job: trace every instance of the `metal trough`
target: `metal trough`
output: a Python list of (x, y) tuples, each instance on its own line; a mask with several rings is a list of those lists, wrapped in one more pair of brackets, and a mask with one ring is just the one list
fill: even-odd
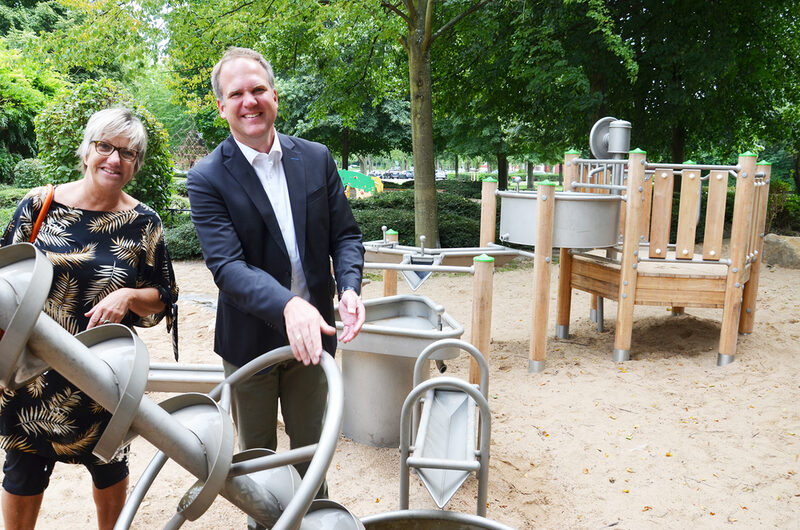
[[(476, 418), (476, 403), (466, 394), (460, 391), (432, 388), (426, 392), (420, 420), (420, 425), (415, 445), (414, 456), (425, 459), (472, 461), (476, 460), (475, 449)], [(420, 467), (416, 471), (440, 509), (444, 507), (469, 476), (470, 471), (462, 469), (445, 469), (429, 467)]]
[[(444, 311), (444, 307), (423, 296), (413, 295), (399, 295), (364, 301), (367, 320), (358, 336), (348, 344), (340, 344), (345, 391), (343, 433), (357, 442), (378, 447), (397, 447), (400, 439), (399, 418), (404, 400), (413, 387), (414, 364), (418, 355), (430, 344), (444, 338), (460, 338), (464, 328)], [(432, 359), (439, 360), (457, 357), (459, 349), (454, 347), (440, 350)], [(342, 330), (342, 326), (336, 309), (337, 328)]]
[[(556, 192), (553, 232), (553, 248), (599, 248), (615, 246), (618, 242), (621, 197), (617, 195), (571, 192)], [(537, 192), (515, 192), (503, 191), (496, 194), (502, 199), (501, 204), (500, 235), (505, 242), (536, 246)]]

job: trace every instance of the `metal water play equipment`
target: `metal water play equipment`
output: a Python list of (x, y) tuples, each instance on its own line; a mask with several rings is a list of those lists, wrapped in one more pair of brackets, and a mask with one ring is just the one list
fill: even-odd
[[(535, 221), (531, 212), (534, 194), (523, 192), (497, 192), (503, 200), (500, 231), (502, 240), (535, 245), (533, 310), (529, 370), (536, 373), (544, 368), (550, 285), (549, 266), (553, 247), (560, 248), (556, 337), (568, 338), (572, 289), (587, 291), (598, 301), (592, 318), (602, 330), (602, 299), (617, 301), (613, 360), (618, 362), (630, 359), (634, 305), (664, 305), (677, 316), (687, 307), (721, 308), (722, 316), (717, 365), (732, 363), (736, 351), (737, 333), (750, 333), (753, 327), (770, 176), (770, 164), (756, 163), (756, 154), (743, 152), (735, 165), (655, 162), (646, 160), (646, 152), (638, 149), (629, 152), (630, 123), (608, 117), (595, 124), (589, 139), (595, 159), (582, 159), (578, 151), (566, 151), (564, 161), (564, 192), (556, 193), (552, 186), (540, 185), (536, 197)], [(732, 212), (726, 206), (729, 182), (736, 184)], [(672, 230), (673, 203), (677, 204), (677, 230)], [(730, 245), (722, 244), (726, 225), (730, 227)], [(672, 192), (679, 178), (680, 193)]]
[[(220, 382), (208, 394), (190, 393), (175, 396), (158, 405), (143, 395), (150, 370), (147, 349), (134, 333), (123, 325), (107, 324), (73, 336), (42, 311), (52, 277), (52, 268), (45, 255), (28, 243), (0, 247), (0, 385), (15, 390), (52, 367), (114, 415), (94, 454), (108, 460), (120, 445), (138, 434), (160, 450), (137, 482), (114, 528), (122, 530), (130, 526), (138, 508), (166, 461), (170, 458), (198, 479), (190, 485), (165, 528), (178, 528), (187, 520), (199, 519), (219, 495), (266, 526), (277, 529), (443, 528), (508, 529), (503, 525), (481, 517), (458, 513), (421, 510), (392, 512), (359, 519), (337, 502), (313, 500), (334, 454), (342, 423), (344, 395), (342, 378), (332, 357), (324, 353), (320, 362), (327, 379), (329, 394), (322, 433), (318, 443), (275, 454), (261, 448), (234, 454), (233, 425), (229, 413), (231, 387), (274, 363), (293, 358), (288, 346), (263, 354)], [(186, 367), (171, 376), (184, 385), (192, 384), (192, 369)], [(303, 481), (291, 465), (308, 461), (309, 466)], [(213, 378), (206, 375), (202, 385), (210, 385)]]
[[(403, 404), (401, 419), (401, 438), (400, 509), (407, 509), (409, 501), (409, 469), (414, 468), (440, 509), (444, 507), (472, 472), (476, 473), (478, 481), (477, 514), (485, 517), (489, 470), (491, 417), (488, 402), (488, 365), (484, 357), (474, 346), (459, 340), (450, 339), (434, 342), (418, 356), (414, 371), (414, 388)], [(425, 381), (424, 370), (427, 360), (441, 350), (465, 350), (480, 366), (480, 384), (474, 385), (453, 377), (439, 377)], [(423, 404), (421, 413), (417, 419), (417, 405), (421, 400)], [(413, 426), (418, 423), (417, 435), (412, 439)]]
[[(131, 330), (121, 325), (104, 325), (73, 336), (41, 311), (47, 297), (53, 269), (46, 257), (29, 243), (0, 248), (0, 326), (4, 331), (0, 344), (0, 386), (18, 388), (51, 366), (112, 413), (113, 417), (94, 454), (106, 461), (124, 440), (137, 433), (163, 451), (158, 460), (172, 459), (198, 478), (198, 482), (189, 488), (168, 527), (177, 528), (186, 520), (194, 520), (203, 514), (217, 496), (221, 495), (264, 524), (277, 528), (296, 528), (309, 507), (333, 455), (342, 420), (343, 389), (337, 366), (330, 356), (324, 355), (321, 364), (328, 380), (329, 390), (326, 417), (319, 443), (276, 455), (247, 455), (233, 458), (233, 423), (228, 412), (230, 386), (271, 364), (292, 357), (288, 346), (265, 354), (243, 367), (220, 385), (211, 395), (195, 394), (180, 395), (159, 406), (143, 395), (148, 365), (146, 348)], [(304, 481), (278, 481), (257, 472), (310, 460)], [(125, 528), (136, 508), (129, 508), (118, 522), (117, 528)], [(144, 480), (151, 483), (160, 468), (157, 463), (149, 467)], [(142, 499), (137, 492), (129, 502)], [(343, 512), (341, 519), (353, 517)]]
[[(352, 342), (338, 346), (342, 353), (342, 371), (346, 389), (344, 410), (343, 433), (357, 442), (378, 447), (397, 447), (400, 441), (399, 419), (403, 401), (413, 387), (414, 366), (420, 353), (430, 344), (444, 338), (460, 338), (464, 330), (442, 307), (426, 297), (414, 295), (399, 295), (364, 301), (367, 319), (361, 331)], [(458, 349), (441, 349), (434, 360), (445, 360), (458, 355)], [(338, 319), (337, 307), (337, 328), (343, 325)]]

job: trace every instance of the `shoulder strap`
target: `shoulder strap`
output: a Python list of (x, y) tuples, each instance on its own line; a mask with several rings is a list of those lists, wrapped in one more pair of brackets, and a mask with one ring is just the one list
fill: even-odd
[(46, 186), (46, 196), (43, 202), (42, 207), (33, 227), (30, 239), (31, 244), (35, 241), (42, 224), (48, 212), (54, 196), (54, 187), (50, 182)]

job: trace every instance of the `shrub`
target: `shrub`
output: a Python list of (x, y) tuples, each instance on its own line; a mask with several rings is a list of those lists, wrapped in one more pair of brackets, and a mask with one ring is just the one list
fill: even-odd
[(10, 208), (15, 209), (20, 200), (26, 195), (29, 190), (28, 188), (20, 188), (8, 186), (0, 186), (0, 208)]
[(172, 181), (173, 187), (173, 191), (174, 193), (183, 197), (188, 197), (188, 193), (186, 181), (186, 177), (179, 177), (175, 176)]
[(165, 239), (168, 250), (172, 258), (178, 260), (197, 259), (202, 257), (202, 252), (194, 225), (189, 216), (184, 214), (176, 216), (168, 222), (165, 218)]
[[(403, 191), (385, 192), (366, 199), (355, 199), (350, 201), (351, 207), (361, 230), (365, 241), (382, 239), (382, 225), (395, 230), (399, 233), (399, 244), (415, 246), (414, 191), (404, 190)], [(480, 204), (455, 194), (445, 192), (437, 194), (439, 215), (439, 236), (442, 247), (454, 247), (477, 246), (479, 240), (480, 214)]]
[(5, 230), (16, 208), (0, 208), (0, 229)]
[(11, 153), (4, 151), (0, 151), (0, 184), (11, 184), (14, 180), (14, 169), (16, 165), (22, 158), (22, 156), (16, 153)]
[(169, 205), (171, 180), (174, 171), (172, 158), (169, 152), (167, 135), (162, 125), (141, 105), (134, 101), (129, 94), (109, 80), (89, 80), (60, 94), (36, 118), (35, 125), (40, 157), (43, 163), (44, 172), (52, 183), (61, 183), (77, 180), (83, 176), (76, 150), (82, 141), (85, 125), (94, 112), (114, 106), (126, 106), (143, 122), (148, 134), (148, 146), (144, 163), (134, 178), (125, 188), (128, 193), (161, 213)]
[(479, 199), (481, 198), (482, 182), (480, 181), (458, 180), (449, 179), (451, 180), (437, 181), (436, 184), (436, 188), (441, 190), (461, 196), (461, 197)]
[(15, 187), (22, 188), (32, 188), (46, 184), (47, 180), (43, 172), (43, 166), (41, 160), (34, 158), (20, 160), (14, 168), (14, 179), (13, 183)]

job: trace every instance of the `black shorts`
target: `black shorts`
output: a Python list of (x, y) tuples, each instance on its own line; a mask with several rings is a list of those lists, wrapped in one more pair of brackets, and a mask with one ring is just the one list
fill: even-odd
[[(7, 450), (3, 468), (4, 476), (2, 484), (4, 490), (14, 495), (25, 496), (39, 495), (47, 488), (56, 460), (45, 458), (35, 454), (25, 453), (14, 450)], [(127, 455), (121, 459), (107, 464), (97, 463), (87, 463), (83, 464), (90, 472), (94, 486), (99, 489), (104, 489), (115, 484), (124, 479), (129, 475)]]

